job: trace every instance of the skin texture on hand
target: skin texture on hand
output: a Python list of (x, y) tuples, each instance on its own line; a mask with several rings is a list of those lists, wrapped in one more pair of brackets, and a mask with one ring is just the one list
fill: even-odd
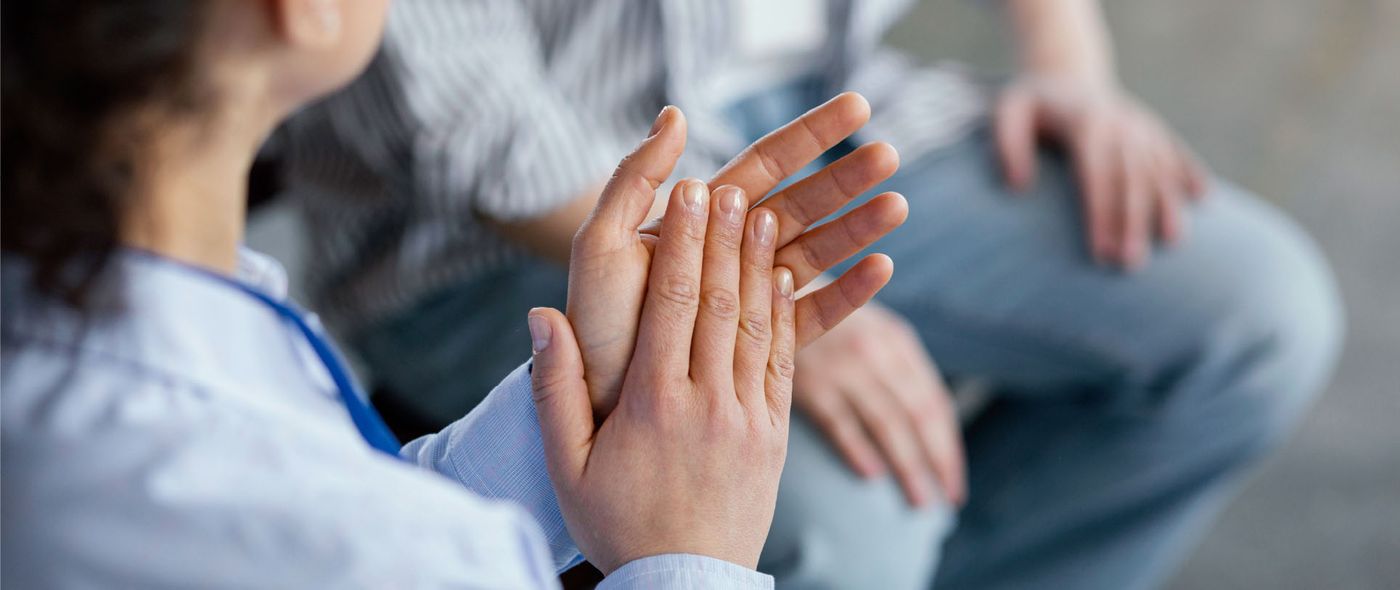
[(799, 354), (794, 383), (794, 403), (823, 432), (856, 473), (866, 477), (878, 477), (892, 470), (911, 506), (924, 506), (934, 499), (932, 486), (936, 480), (948, 501), (960, 506), (966, 499), (965, 459), (957, 413), (941, 376), (913, 328), (894, 312), (872, 301)]
[[(597, 209), (580, 228), (572, 249), (567, 314), (578, 335), (595, 412), (600, 421), (615, 405), (625, 379), (638, 335), (640, 313), (653, 249), (662, 227), (641, 228), (657, 189), (671, 173), (685, 146), (686, 122), (679, 110), (668, 106), (658, 118), (650, 136), (622, 162), (600, 198)], [(892, 193), (880, 195), (832, 222), (808, 232), (807, 228), (892, 175), (898, 165), (897, 153), (885, 143), (870, 143), (761, 202), (776, 216), (776, 263), (791, 270), (797, 289), (828, 268), (857, 253), (902, 223), (909, 212), (904, 197)], [(715, 189), (727, 184), (742, 190), (751, 205), (789, 176), (856, 131), (869, 117), (869, 106), (861, 96), (849, 92), (835, 98), (755, 143), (722, 169), (708, 185)], [(835, 282), (800, 299), (794, 306), (798, 347), (812, 341), (870, 299), (890, 278), (893, 266), (887, 257), (872, 255), (854, 266)], [(738, 325), (750, 324), (750, 318), (739, 317)]]
[(1065, 147), (1072, 158), (1080, 190), (1089, 253), (1101, 264), (1113, 264), (1132, 270), (1148, 263), (1155, 238), (1169, 245), (1183, 238), (1187, 231), (1183, 206), (1205, 195), (1208, 176), (1200, 161), (1157, 117), (1114, 86), (1068, 76), (1050, 77), (1026, 77), (1004, 89), (996, 107), (996, 139), (1009, 185), (1018, 190), (1028, 189), (1034, 181), (1038, 141), (1045, 139)]
[[(536, 353), (532, 377), (549, 471), (569, 530), (585, 556), (605, 573), (641, 557), (672, 553), (698, 554), (754, 568), (773, 516), (779, 476), (785, 459), (795, 347), (794, 286), (790, 271), (773, 265), (779, 218), (763, 207), (746, 216), (747, 201), (742, 190), (725, 186), (711, 195), (704, 182), (693, 180), (678, 183), (663, 221), (662, 237), (654, 241), (636, 344), (615, 409), (596, 428), (579, 340), (567, 319), (555, 310), (533, 310), (529, 321)], [(599, 205), (599, 216), (610, 215), (606, 201)]]

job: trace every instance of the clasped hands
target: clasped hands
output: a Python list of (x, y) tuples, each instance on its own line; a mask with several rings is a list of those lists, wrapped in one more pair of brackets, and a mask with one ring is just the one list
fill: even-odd
[(576, 235), (571, 258), (567, 316), (553, 309), (534, 309), (529, 320), (535, 351), (532, 379), (548, 467), (568, 529), (584, 555), (606, 574), (637, 558), (669, 553), (698, 554), (754, 568), (771, 522), (787, 441), (796, 350), (831, 329), (873, 297), (891, 278), (892, 262), (882, 255), (869, 255), (829, 285), (797, 300), (793, 294), (818, 274), (860, 251), (905, 221), (908, 205), (900, 194), (884, 194), (809, 232), (808, 228), (895, 173), (898, 156), (887, 143), (867, 144), (819, 171), (764, 199), (783, 180), (856, 131), (869, 118), (869, 105), (857, 94), (840, 95), (753, 144), (707, 183), (686, 179), (675, 185), (660, 225), (642, 227), (658, 187), (666, 181), (685, 147), (686, 121), (677, 108), (663, 109), (647, 139), (619, 165), (592, 214)]

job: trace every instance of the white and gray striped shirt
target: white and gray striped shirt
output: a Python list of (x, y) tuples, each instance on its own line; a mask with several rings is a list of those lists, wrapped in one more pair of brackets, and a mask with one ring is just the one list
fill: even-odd
[[(690, 121), (688, 149), (675, 175), (707, 177), (747, 143), (727, 122), (707, 86), (724, 63), (734, 3), (714, 0), (399, 0), (392, 10), (384, 45), (368, 72), (347, 89), (296, 117), (285, 130), (289, 183), (309, 222), (314, 273), (308, 278), (311, 294), (340, 331), (352, 330), (405, 308), (432, 292), (517, 259), (522, 254), (482, 220), (513, 220), (543, 215), (606, 179), (612, 168), (647, 131), (656, 112), (667, 103), (682, 107)], [(879, 44), (882, 36), (914, 0), (827, 0), (829, 41), (822, 48), (820, 77), (831, 93), (860, 90), (872, 103), (873, 117), (860, 138), (890, 141), (908, 159), (958, 140), (985, 111), (983, 89), (958, 67), (920, 68), (908, 58)]]

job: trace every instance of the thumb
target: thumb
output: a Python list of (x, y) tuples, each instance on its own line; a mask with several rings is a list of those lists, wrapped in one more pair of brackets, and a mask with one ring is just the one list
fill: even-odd
[(1016, 191), (1026, 191), (1033, 183), (1036, 171), (1034, 103), (1031, 97), (1024, 92), (1014, 89), (1004, 92), (998, 102), (996, 107), (995, 124), (995, 137), (999, 154), (1008, 184)]
[(601, 195), (595, 210), (584, 228), (597, 227), (602, 231), (611, 233), (621, 229), (622, 233), (630, 235), (644, 222), (656, 199), (656, 191), (669, 177), (685, 149), (687, 134), (686, 119), (679, 109), (668, 105), (658, 116), (650, 134), (634, 151), (622, 160)]
[(583, 363), (576, 339), (569, 321), (557, 309), (537, 308), (530, 312), (528, 321), (534, 352), (531, 374), (534, 401), (540, 425), (546, 459), (551, 473), (573, 479), (581, 473), (591, 447), (594, 430), (593, 414), (584, 375)]

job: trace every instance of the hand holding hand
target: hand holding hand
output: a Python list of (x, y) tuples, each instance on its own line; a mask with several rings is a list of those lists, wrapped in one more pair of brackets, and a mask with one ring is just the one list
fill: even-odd
[(1096, 261), (1134, 268), (1144, 265), (1150, 256), (1153, 235), (1170, 244), (1185, 235), (1185, 219), (1181, 210), (1187, 200), (1197, 200), (1205, 194), (1208, 174), (1195, 156), (1155, 115), (1112, 85), (1065, 77), (1028, 77), (1014, 83), (1003, 91), (996, 108), (996, 138), (1008, 181), (1015, 189), (1024, 190), (1034, 182), (1037, 142), (1042, 136), (1066, 147), (1073, 159), (1081, 195), (1089, 249)]
[[(567, 313), (579, 337), (595, 412), (600, 419), (616, 404), (638, 334), (638, 324), (657, 230), (640, 230), (658, 187), (666, 181), (685, 147), (686, 121), (678, 109), (667, 107), (658, 118), (649, 137), (622, 162), (600, 198), (597, 208), (577, 233), (572, 250)], [(898, 165), (897, 155), (888, 144), (874, 143), (863, 146), (834, 163), (761, 202), (779, 221), (775, 242), (777, 263), (791, 269), (797, 289), (825, 270), (853, 255), (904, 222), (908, 203), (899, 194), (885, 194), (810, 232), (805, 230), (893, 174)], [(754, 202), (859, 128), (869, 117), (869, 105), (858, 94), (848, 93), (836, 97), (755, 143), (721, 170), (709, 185), (713, 190), (728, 184), (740, 189)], [(828, 330), (869, 299), (888, 281), (892, 269), (887, 258), (866, 258), (833, 283), (795, 303), (797, 338), (799, 347)]]
[[(703, 182), (691, 180), (677, 184), (664, 218), (661, 238), (656, 238), (641, 309), (636, 341), (615, 408), (596, 429), (580, 341), (567, 319), (555, 310), (535, 310), (529, 319), (537, 351), (532, 376), (549, 469), (568, 528), (585, 556), (606, 574), (639, 557), (691, 552), (754, 568), (773, 516), (778, 480), (785, 457), (795, 345), (794, 280), (788, 269), (773, 266), (775, 244), (781, 231), (777, 215), (763, 207), (746, 216), (747, 200), (742, 190), (727, 185), (712, 194)], [(616, 203), (606, 200), (599, 205), (598, 218), (608, 220)]]

